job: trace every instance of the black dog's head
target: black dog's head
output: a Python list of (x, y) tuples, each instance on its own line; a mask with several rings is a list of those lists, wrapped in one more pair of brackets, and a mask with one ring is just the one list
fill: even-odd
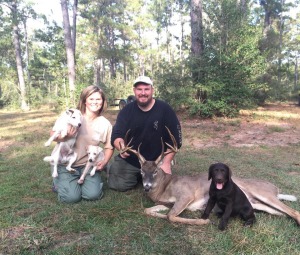
[(214, 163), (216, 164), (212, 164), (209, 168), (208, 180), (212, 179), (212, 183), (214, 184), (216, 188), (220, 190), (223, 189), (226, 183), (231, 180), (231, 171), (229, 167), (225, 164), (221, 163)]

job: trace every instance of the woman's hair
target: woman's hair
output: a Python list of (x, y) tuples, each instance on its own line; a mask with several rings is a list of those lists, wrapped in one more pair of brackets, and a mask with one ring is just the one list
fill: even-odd
[(92, 85), (91, 85), (82, 90), (77, 108), (78, 109), (83, 113), (87, 112), (86, 111), (86, 99), (91, 95), (96, 92), (99, 92), (102, 98), (103, 102), (103, 103), (100, 109), (99, 108), (98, 116), (100, 116), (103, 111), (107, 108), (107, 103), (105, 95), (103, 91), (100, 87)]

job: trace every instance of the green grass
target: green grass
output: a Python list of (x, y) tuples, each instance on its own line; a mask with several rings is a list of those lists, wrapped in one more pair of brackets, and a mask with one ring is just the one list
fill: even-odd
[[(140, 187), (125, 193), (119, 193), (107, 188), (105, 175), (103, 174), (105, 196), (102, 200), (93, 202), (84, 201), (71, 205), (59, 203), (55, 193), (51, 192), (51, 179), (49, 165), (41, 159), (50, 153), (52, 148), (46, 148), (42, 145), (48, 138), (49, 131), (57, 115), (56, 113), (37, 111), (28, 113), (0, 112), (1, 123), (0, 128), (0, 254), (91, 254), (154, 254), (170, 255), (183, 254), (197, 255), (224, 254), (285, 254), (293, 255), (299, 254), (300, 248), (299, 228), (293, 220), (287, 217), (274, 216), (264, 213), (257, 213), (257, 223), (251, 228), (244, 228), (240, 219), (231, 219), (227, 231), (220, 232), (215, 224), (203, 226), (191, 226), (171, 223), (166, 220), (144, 216), (143, 209), (153, 205)], [(217, 161), (226, 162), (232, 169), (234, 174), (243, 177), (254, 177), (271, 181), (280, 187), (282, 191), (300, 197), (298, 185), (300, 181), (299, 166), (300, 144), (282, 147), (248, 147), (234, 148), (229, 146), (195, 149), (187, 144), (180, 151), (177, 156), (177, 164), (174, 169), (175, 174), (195, 174), (199, 172), (206, 172), (210, 164)], [(200, 217), (200, 212), (184, 212), (184, 217)], [(286, 202), (295, 209), (300, 210), (299, 202)], [(211, 214), (211, 221), (218, 222), (217, 218)]]

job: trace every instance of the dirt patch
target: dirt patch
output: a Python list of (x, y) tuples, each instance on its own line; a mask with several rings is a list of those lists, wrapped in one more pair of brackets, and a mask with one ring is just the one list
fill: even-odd
[(193, 118), (187, 118), (183, 115), (179, 115), (181, 120), (183, 131), (183, 143), (196, 148), (215, 147), (222, 146), (224, 145), (236, 147), (248, 147), (264, 145), (269, 146), (283, 146), (300, 143), (300, 107), (294, 104), (281, 104), (269, 104), (264, 107), (260, 107), (256, 110), (248, 111), (244, 110), (240, 112), (240, 117), (233, 119), (221, 118), (210, 120), (204, 120)]

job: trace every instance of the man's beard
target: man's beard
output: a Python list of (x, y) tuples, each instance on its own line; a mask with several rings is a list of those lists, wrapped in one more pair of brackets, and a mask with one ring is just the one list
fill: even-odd
[(138, 105), (142, 107), (145, 107), (151, 104), (152, 98), (150, 97), (148, 97), (147, 100), (148, 101), (142, 102), (141, 103), (139, 99), (136, 100)]

